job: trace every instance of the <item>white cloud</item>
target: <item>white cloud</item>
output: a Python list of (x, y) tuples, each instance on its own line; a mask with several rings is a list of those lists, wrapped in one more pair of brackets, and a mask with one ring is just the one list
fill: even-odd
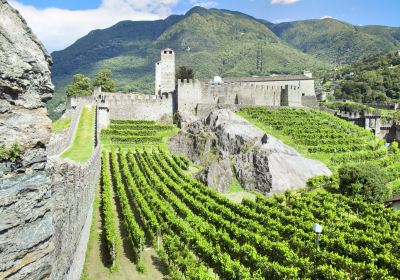
[(198, 2), (200, 1), (195, 0), (191, 0), (188, 2), (194, 6), (200, 6), (204, 8), (213, 8), (217, 6), (218, 6), (218, 2), (212, 1)]
[(335, 17), (329, 16), (325, 16), (321, 17), (321, 19), (332, 19)]
[(278, 19), (271, 21), (276, 24), (278, 23), (289, 22), (294, 21), (294, 19), (289, 18), (286, 18), (282, 19)]
[(103, 0), (100, 6), (96, 9), (84, 10), (72, 10), (53, 8), (38, 9), (32, 6), (25, 5), (15, 0), (11, 0), (8, 2), (20, 12), (34, 32), (44, 44), (49, 51), (59, 50), (68, 46), (92, 30), (97, 29), (106, 28), (122, 20), (153, 20), (163, 18), (167, 16), (171, 13), (171, 7), (181, 0)]
[(283, 5), (293, 4), (300, 1), (301, 0), (271, 0), (271, 3), (272, 5), (277, 4), (285, 4)]

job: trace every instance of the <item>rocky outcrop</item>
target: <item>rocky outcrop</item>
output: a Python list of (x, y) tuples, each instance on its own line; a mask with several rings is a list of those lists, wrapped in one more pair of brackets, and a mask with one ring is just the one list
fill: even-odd
[[(47, 115), (44, 102), (51, 98), (53, 90), (50, 74), (51, 57), (38, 40), (19, 13), (4, 0), (0, 0), (0, 95), (0, 144), (4, 143), (8, 146), (16, 142), (29, 153), (23, 156), (23, 165), (17, 168), (30, 168), (32, 164), (38, 163), (38, 159), (44, 163), (42, 150), (49, 140), (51, 133), (51, 122)], [(33, 154), (37, 149), (39, 156)]]
[[(51, 135), (51, 123), (44, 105), (51, 96), (53, 89), (50, 78), (51, 58), (16, 10), (9, 6), (5, 0), (0, 0), (0, 145), (4, 144), (9, 147), (16, 142), (24, 151), (22, 157), (15, 162), (8, 162), (0, 157), (0, 212), (0, 279), (79, 279), (82, 270), (91, 221), (94, 192), (100, 174), (100, 145), (96, 148), (91, 158), (84, 165), (60, 159), (56, 156), (50, 157), (47, 145)], [(51, 150), (54, 155), (66, 148), (65, 143), (59, 148), (56, 143), (55, 148)], [(57, 142), (67, 142), (65, 138)], [(74, 131), (69, 131), (71, 136)]]
[(18, 12), (9, 5), (4, 0), (0, 0), (0, 143), (9, 147), (16, 142), (24, 152), (22, 156), (17, 162), (11, 163), (0, 160), (0, 175), (4, 178), (0, 178), (0, 279), (40, 279), (48, 277), (51, 272), (54, 243), (52, 242), (53, 230), (51, 190), (51, 183), (45, 170), (47, 159), (45, 146), (49, 140), (51, 132), (51, 122), (47, 115), (45, 107), (45, 101), (51, 98), (53, 89), (50, 78), (50, 72), (51, 58), (21, 17)]
[(198, 120), (187, 114), (181, 112), (180, 121), (182, 129), (180, 133), (170, 140), (170, 148), (172, 152), (185, 153), (193, 162), (207, 166), (197, 177), (212, 187), (216, 187), (221, 191), (226, 191), (232, 181), (228, 179), (234, 174), (246, 190), (255, 190), (265, 194), (274, 193), (280, 193), (284, 191), (304, 186), (308, 178), (320, 175), (331, 175), (330, 170), (320, 162), (302, 157), (293, 149), (272, 136), (266, 134), (241, 117), (228, 110), (214, 110), (206, 119)]

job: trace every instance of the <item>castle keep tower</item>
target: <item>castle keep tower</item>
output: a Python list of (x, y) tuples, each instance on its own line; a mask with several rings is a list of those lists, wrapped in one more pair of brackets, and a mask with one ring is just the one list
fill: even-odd
[(169, 93), (175, 91), (175, 52), (171, 49), (168, 48), (161, 51), (161, 61), (156, 63), (155, 84), (155, 94), (160, 96), (165, 93)]

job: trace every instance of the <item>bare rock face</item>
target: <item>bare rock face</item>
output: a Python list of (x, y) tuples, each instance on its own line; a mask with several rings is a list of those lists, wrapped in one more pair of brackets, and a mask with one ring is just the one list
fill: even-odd
[(45, 169), (47, 161), (47, 155), (45, 147), (50, 138), (51, 130), (51, 122), (47, 115), (45, 107), (45, 101), (51, 98), (53, 89), (50, 78), (50, 72), (51, 58), (37, 39), (18, 12), (14, 9), (4, 0), (0, 0), (0, 145), (4, 144), (8, 147), (16, 143), (23, 149), (24, 153), (21, 159), (15, 163), (0, 160), (0, 279), (39, 279), (48, 278), (51, 272), (53, 245), (52, 241), (53, 231), (51, 189), (51, 184)]
[[(0, 104), (0, 144), (5, 143), (8, 147), (14, 143), (18, 143), (25, 149), (43, 148), (50, 138), (51, 132), (51, 122), (47, 115), (45, 107), (45, 102), (51, 98), (53, 90), (53, 86), (51, 82), (50, 73), (51, 57), (38, 40), (19, 13), (4, 0), (0, 0)], [(29, 161), (24, 163), (29, 166)]]
[[(206, 166), (205, 170), (197, 177), (211, 187), (217, 187), (221, 191), (226, 191), (232, 181), (228, 179), (234, 174), (246, 190), (255, 190), (265, 194), (278, 193), (305, 186), (307, 179), (321, 175), (331, 175), (331, 171), (321, 162), (304, 158), (293, 149), (275, 138), (266, 134), (246, 120), (230, 111), (222, 109), (213, 111), (205, 120), (193, 120), (192, 116), (180, 115), (182, 131), (170, 141), (170, 148), (172, 152), (180, 153), (182, 152), (195, 162)], [(222, 185), (215, 185), (222, 182)]]

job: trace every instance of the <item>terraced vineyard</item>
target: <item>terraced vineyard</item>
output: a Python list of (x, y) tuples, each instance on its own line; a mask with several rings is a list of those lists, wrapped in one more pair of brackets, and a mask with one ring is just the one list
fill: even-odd
[(134, 144), (143, 145), (149, 145), (158, 144), (166, 140), (170, 136), (177, 130), (175, 126), (169, 125), (158, 124), (154, 121), (138, 120), (112, 120), (109, 128), (101, 130), (101, 139), (103, 144), (108, 145), (130, 145)]
[(287, 144), (294, 147), (299, 151), (306, 155), (323, 161), (332, 169), (338, 168), (341, 164), (346, 163), (374, 162), (386, 169), (390, 175), (390, 179), (393, 181), (400, 177), (400, 159), (398, 154), (391, 154), (385, 146), (383, 142), (378, 140), (373, 134), (366, 130), (322, 111), (287, 108), (272, 110), (264, 108), (247, 108), (241, 110), (239, 114), (246, 118), (253, 123), (268, 133), (281, 139)]
[[(152, 143), (136, 144), (130, 149), (126, 146), (122, 149), (111, 146), (103, 155), (102, 190), (107, 204), (109, 187), (115, 191), (115, 200), (122, 214), (120, 218), (139, 270), (143, 269), (141, 259), (144, 244), (154, 247), (166, 266), (172, 279), (397, 279), (400, 274), (400, 214), (379, 204), (369, 204), (342, 196), (325, 192), (296, 194), (288, 193), (270, 199), (259, 196), (254, 200), (245, 199), (241, 204), (232, 202), (189, 176), (184, 171), (190, 163), (186, 159), (172, 155), (164, 149)], [(315, 236), (312, 228), (315, 222), (324, 226), (318, 249), (315, 243)], [(112, 244), (117, 242), (110, 229), (108, 255), (115, 256)], [(359, 150), (373, 152), (376, 148), (372, 145)], [(103, 207), (104, 216), (112, 216), (107, 209)], [(363, 133), (362, 137), (373, 140), (370, 135)], [(118, 266), (119, 259), (115, 258), (113, 263)], [(108, 223), (109, 228), (113, 227), (112, 223)]]

